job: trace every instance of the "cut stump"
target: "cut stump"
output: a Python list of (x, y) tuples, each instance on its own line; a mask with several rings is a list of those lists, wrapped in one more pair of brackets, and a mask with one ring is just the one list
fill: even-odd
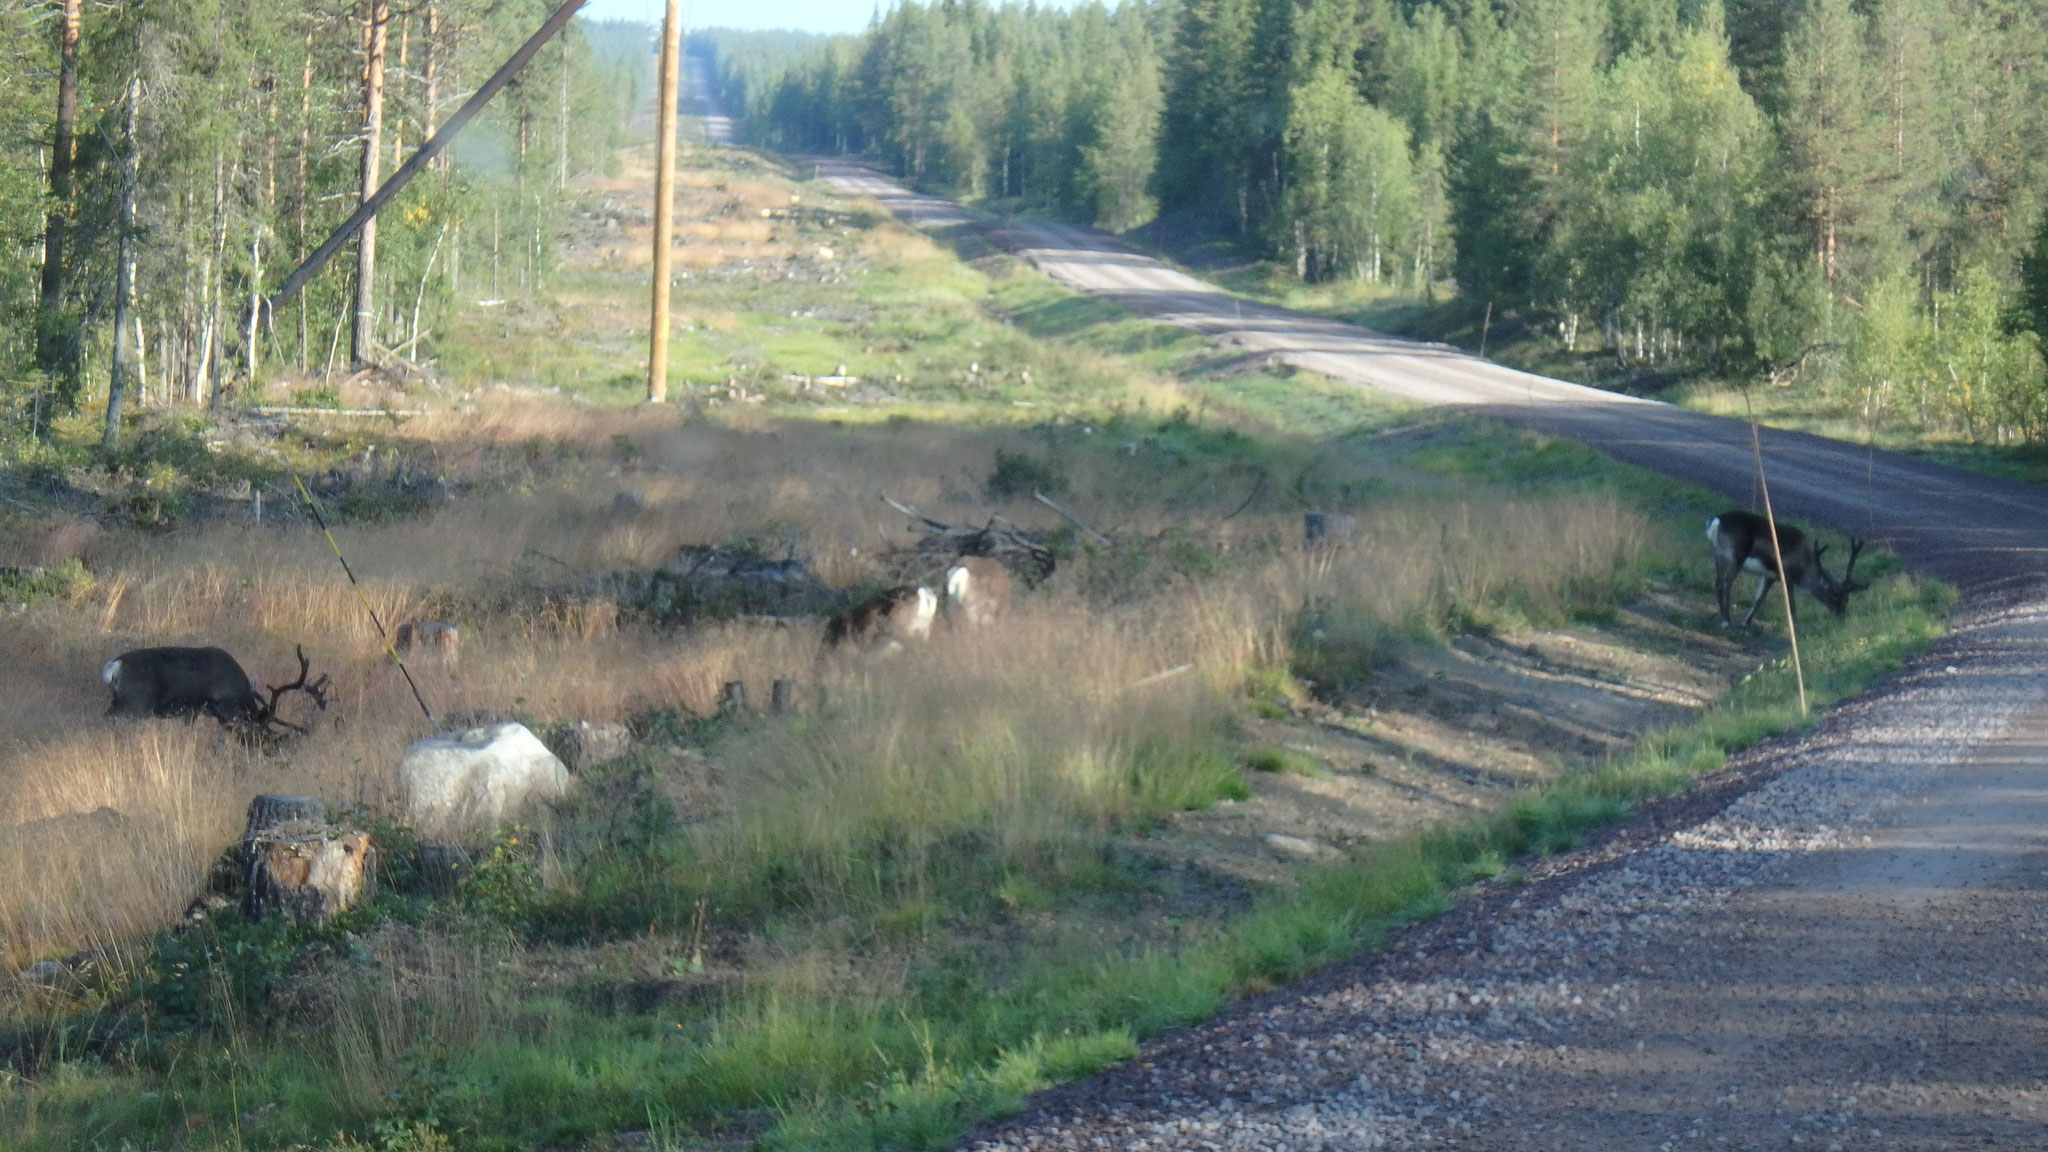
[(252, 799), (243, 847), (245, 892), (243, 910), (251, 920), (278, 913), (304, 922), (326, 923), (366, 895), (374, 869), (375, 847), (367, 832), (333, 830), (324, 820), (324, 805), (317, 797), (264, 795)]

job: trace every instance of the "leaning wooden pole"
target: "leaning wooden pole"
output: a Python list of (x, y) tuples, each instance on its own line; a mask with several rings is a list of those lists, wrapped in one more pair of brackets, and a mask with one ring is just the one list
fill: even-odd
[(272, 311), (288, 303), (355, 233), (424, 169), (489, 101), (526, 66), (535, 54), (566, 25), (586, 0), (565, 0), (546, 23), (529, 38), (398, 171), (394, 173), (298, 267), (291, 272), (277, 293), (268, 299), (266, 309)]
[(1772, 553), (1778, 572), (1778, 580), (1783, 596), (1792, 662), (1802, 718), (1809, 714), (1808, 702), (1798, 641), (1791, 586), (1784, 576), (1783, 551), (1768, 488), (1761, 451), (1758, 425), (1745, 388), (1744, 397), (1751, 431), (1756, 473), (1772, 544)]
[(660, 50), (660, 68), (657, 114), (657, 160), (652, 261), (652, 291), (648, 377), (648, 402), (657, 404), (666, 400), (673, 223), (674, 178), (678, 108), (681, 21), (680, 0), (667, 0)]

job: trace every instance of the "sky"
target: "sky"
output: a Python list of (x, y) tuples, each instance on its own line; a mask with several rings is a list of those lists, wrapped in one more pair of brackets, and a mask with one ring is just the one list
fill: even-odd
[[(866, 27), (874, 11), (875, 0), (684, 0), (684, 21), (689, 28), (714, 26), (747, 29), (789, 28), (824, 33), (854, 33)], [(659, 23), (665, 8), (665, 0), (588, 0), (582, 15), (593, 20), (637, 20)]]

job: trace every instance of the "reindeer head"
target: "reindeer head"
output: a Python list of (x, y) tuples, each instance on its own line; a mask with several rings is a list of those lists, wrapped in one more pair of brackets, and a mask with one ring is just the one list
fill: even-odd
[(252, 729), (268, 733), (274, 725), (301, 735), (307, 735), (311, 729), (282, 719), (278, 714), (278, 704), (285, 694), (294, 691), (303, 691), (314, 701), (318, 711), (325, 713), (328, 706), (326, 691), (330, 684), (330, 677), (324, 673), (318, 680), (308, 685), (309, 662), (303, 651), (303, 645), (295, 647), (300, 670), (297, 679), (284, 686), (265, 686), (270, 695), (269, 700), (260, 703), (251, 720)]
[(1845, 615), (1848, 598), (1852, 593), (1868, 589), (1869, 584), (1853, 580), (1854, 566), (1865, 544), (1862, 539), (1851, 538), (1848, 563), (1840, 580), (1833, 578), (1826, 570), (1822, 560), (1828, 545), (1815, 545), (1812, 568), (1815, 583), (1808, 589), (1838, 618)]

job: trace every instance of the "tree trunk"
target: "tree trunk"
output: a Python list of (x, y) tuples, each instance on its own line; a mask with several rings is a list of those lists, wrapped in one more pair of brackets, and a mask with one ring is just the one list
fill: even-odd
[(433, 269), (443, 242), (447, 236), (449, 225), (444, 222), (431, 250), (427, 263), (420, 277), (406, 343), (411, 347), (410, 358), (417, 361), (422, 359), (417, 344), (420, 337), (420, 324), (424, 295)]
[(195, 404), (204, 404), (212, 371), (212, 354), (214, 346), (213, 313), (208, 299), (213, 279), (212, 255), (209, 251), (201, 260), (197, 321), (199, 328), (197, 340), (197, 358), (191, 378), (191, 401)]
[[(295, 262), (303, 263), (307, 252), (309, 180), (309, 161), (311, 141), (312, 108), (311, 104), (313, 31), (309, 30), (306, 37), (302, 71), (302, 86), (299, 152), (297, 160), (297, 193), (294, 214), (295, 246)], [(298, 302), (299, 370), (303, 373), (309, 369), (309, 322), (307, 302), (302, 296)]]
[(134, 239), (136, 216), (135, 193), (138, 160), (136, 146), (140, 80), (131, 77), (127, 87), (125, 120), (126, 154), (123, 158), (117, 245), (117, 272), (113, 321), (114, 337), (110, 376), (110, 386), (102, 445), (110, 453), (118, 446), (121, 409), (128, 355), (126, 332), (134, 293), (135, 273)]
[(63, 346), (68, 342), (61, 330), (64, 248), (74, 155), (77, 108), (78, 53), (82, 0), (63, 0), (56, 123), (49, 176), (52, 206), (47, 218), (41, 284), (42, 323), (38, 343), (38, 365), (43, 371), (55, 373), (67, 357)]
[(262, 247), (263, 224), (259, 222), (252, 227), (251, 246), (252, 266), (250, 286), (251, 299), (246, 342), (246, 363), (248, 380), (250, 389), (256, 388), (260, 360), (258, 336), (262, 301)]
[[(430, 3), (427, 7), (424, 44), (422, 127), (423, 139), (431, 139), (437, 129), (439, 34), (438, 4)], [(437, 157), (435, 162), (438, 167), (444, 162), (443, 157)]]
[[(451, 92), (460, 93), (459, 60), (452, 47), (443, 44), (437, 4), (429, 4), (429, 45), (427, 85), (428, 123), (428, 134), (430, 138), (439, 131), (438, 104), (440, 73), (445, 55), (445, 64), (449, 74), (447, 86)], [(434, 157), (433, 166), (445, 175), (451, 170), (451, 156), (446, 150)]]
[(226, 360), (226, 341), (222, 329), (221, 316), (224, 306), (223, 282), (226, 270), (227, 218), (229, 205), (227, 159), (225, 153), (217, 152), (212, 231), (208, 248), (204, 258), (200, 289), (201, 295), (203, 343), (202, 352), (202, 371), (194, 380), (194, 402), (211, 404), (218, 399), (223, 374), (220, 367)]
[[(388, 0), (366, 0), (368, 17), (365, 40), (366, 62), (364, 73), (364, 135), (359, 203), (367, 203), (380, 183), (381, 138), (383, 114), (384, 65), (389, 8)], [(359, 233), (354, 318), (351, 342), (351, 360), (359, 364), (371, 362), (374, 352), (376, 244), (376, 220), (374, 216), (364, 222)]]
[[(398, 83), (402, 89), (409, 74), (409, 51), (410, 13), (400, 18), (401, 29), (398, 65)], [(404, 114), (405, 102), (401, 94), (398, 99), (399, 115), (394, 118), (392, 126), (392, 161), (394, 170), (403, 164), (403, 152)]]
[(562, 58), (558, 94), (558, 189), (565, 189), (569, 177), (568, 140), (569, 77), (570, 57), (568, 40), (564, 39), (562, 43)]
[(141, 307), (139, 305), (133, 309), (133, 323), (135, 346), (135, 364), (137, 373), (139, 403), (147, 404), (149, 395), (148, 355)]

